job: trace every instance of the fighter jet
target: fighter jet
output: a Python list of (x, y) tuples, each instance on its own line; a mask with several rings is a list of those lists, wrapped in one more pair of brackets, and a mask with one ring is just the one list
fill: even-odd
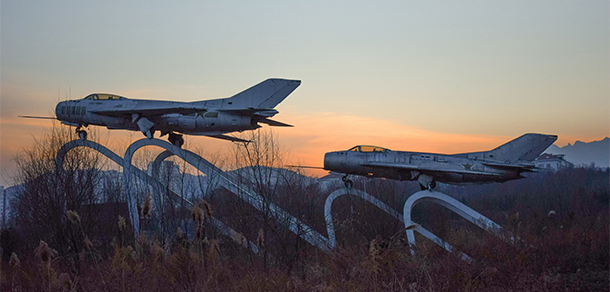
[(359, 145), (345, 151), (331, 152), (325, 154), (323, 169), (335, 172), (346, 174), (343, 178), (346, 187), (350, 188), (354, 184), (346, 175), (351, 174), (372, 177), (379, 177), (400, 180), (416, 180), (420, 183), (422, 190), (427, 189), (431, 190), (436, 186), (436, 182), (455, 184), (471, 184), (491, 182), (503, 182), (523, 178), (522, 173), (535, 171), (535, 167), (532, 162), (557, 139), (557, 135), (531, 134), (525, 134), (490, 151), (466, 153), (449, 155), (443, 154), (394, 151), (382, 147)]
[[(160, 136), (168, 135), (168, 140), (173, 144), (179, 147), (183, 146), (184, 140), (181, 134), (192, 135), (200, 135), (240, 142), (248, 141), (227, 135), (227, 133), (256, 129), (261, 127), (259, 123), (267, 124), (271, 126), (292, 126), (287, 124), (269, 119), (279, 112), (273, 108), (281, 102), (299, 86), (301, 81), (297, 80), (275, 79), (268, 79), (231, 97), (218, 99), (190, 102), (184, 102), (132, 99), (113, 94), (93, 93), (79, 100), (62, 101), (58, 104), (55, 111), (56, 119), (67, 125), (74, 126), (81, 139), (86, 139), (87, 133), (83, 128), (91, 125), (104, 126), (110, 129), (121, 129), (142, 132), (147, 138), (153, 138), (155, 133), (160, 131)], [(21, 116), (28, 118), (45, 118), (43, 117)]]

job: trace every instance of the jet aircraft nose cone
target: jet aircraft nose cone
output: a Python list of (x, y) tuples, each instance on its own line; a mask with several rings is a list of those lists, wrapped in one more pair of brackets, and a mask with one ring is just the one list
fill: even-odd
[(59, 102), (56, 107), (55, 112), (56, 118), (60, 120), (64, 118), (61, 112), (61, 109), (63, 105), (66, 102)]
[(329, 152), (324, 155), (324, 169), (327, 170), (331, 170), (330, 165), (330, 158), (332, 154), (333, 153)]
[(325, 154), (324, 159), (324, 169), (327, 170), (337, 170), (337, 168), (339, 168), (341, 162), (340, 160), (339, 153), (337, 152), (329, 152)]

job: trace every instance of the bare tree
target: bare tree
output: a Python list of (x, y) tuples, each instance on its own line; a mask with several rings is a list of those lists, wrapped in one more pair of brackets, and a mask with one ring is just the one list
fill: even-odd
[(102, 163), (98, 154), (87, 148), (76, 148), (67, 153), (61, 166), (56, 165), (55, 159), (58, 151), (65, 143), (77, 137), (69, 128), (54, 126), (44, 134), (40, 140), (36, 140), (32, 148), (23, 150), (16, 157), (17, 169), (16, 183), (23, 185), (23, 191), (15, 197), (14, 207), (16, 205), (15, 219), (17, 227), (26, 242), (33, 247), (39, 240), (43, 240), (63, 252), (70, 251), (77, 252), (82, 246), (82, 231), (66, 223), (66, 211), (71, 210), (81, 214), (84, 231), (89, 232), (93, 225), (96, 215), (91, 212), (85, 212), (83, 206), (101, 202), (96, 195), (96, 186), (100, 175), (99, 168)]
[(245, 231), (250, 236), (255, 238), (263, 257), (263, 263), (266, 269), (269, 265), (270, 253), (277, 262), (291, 269), (301, 250), (307, 246), (301, 238), (306, 229), (297, 227), (296, 232), (288, 230), (295, 217), (306, 221), (312, 210), (309, 202), (316, 200), (304, 200), (304, 198), (311, 198), (307, 194), (315, 195), (308, 186), (304, 176), (283, 168), (283, 162), (288, 152), (282, 148), (272, 130), (257, 130), (249, 134), (246, 138), (252, 142), (237, 145), (233, 152), (235, 170), (233, 172), (239, 184), (243, 185), (245, 190), (250, 190), (256, 198), (259, 209), (257, 210), (248, 205), (242, 200), (229, 206), (234, 209), (230, 213), (234, 224), (241, 225), (240, 229)]

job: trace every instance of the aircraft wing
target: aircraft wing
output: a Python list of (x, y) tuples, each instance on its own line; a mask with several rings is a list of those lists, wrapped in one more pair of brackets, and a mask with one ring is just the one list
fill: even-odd
[(99, 110), (91, 110), (92, 113), (109, 116), (122, 116), (127, 115), (138, 114), (144, 116), (153, 116), (176, 113), (185, 114), (189, 114), (206, 111), (200, 107), (192, 106), (182, 106), (156, 107), (148, 107), (122, 108), (118, 108)]
[(494, 168), (512, 170), (518, 170), (526, 172), (532, 172), (535, 167), (533, 164), (506, 164), (489, 162), (485, 162), (481, 164)]
[[(207, 110), (201, 106), (185, 104), (181, 104), (177, 105), (173, 105), (169, 106), (165, 105), (156, 106), (152, 105), (139, 105), (135, 107), (106, 109), (102, 110), (91, 110), (91, 112), (102, 115), (111, 116), (117, 116), (137, 114), (144, 116), (152, 116), (175, 113), (184, 114), (189, 114), (203, 112)], [(240, 115), (257, 115), (266, 118), (270, 117), (278, 113), (278, 111), (274, 109), (262, 108), (246, 108), (242, 109), (217, 109), (218, 111), (234, 113)]]
[(395, 163), (375, 162), (367, 162), (360, 164), (364, 166), (383, 168), (399, 169), (419, 171), (425, 173), (454, 173), (461, 174), (484, 175), (501, 176), (501, 174), (490, 172), (477, 171), (462, 169), (446, 169), (433, 167), (429, 167), (418, 165), (412, 165)]

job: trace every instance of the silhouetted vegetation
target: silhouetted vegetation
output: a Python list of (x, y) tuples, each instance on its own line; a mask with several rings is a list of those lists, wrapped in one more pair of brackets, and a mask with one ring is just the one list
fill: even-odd
[[(216, 177), (199, 177), (197, 192), (187, 187), (184, 167), (173, 173), (173, 167), (162, 174), (166, 187), (163, 203), (156, 199), (146, 206), (147, 199), (161, 194), (150, 195), (147, 188), (138, 188), (142, 222), (141, 235), (134, 239), (127, 219), (124, 189), (119, 181), (110, 183), (98, 169), (99, 158), (84, 150), (71, 152), (72, 158), (66, 158), (63, 172), (57, 172), (54, 162), (54, 151), (71, 137), (58, 135), (57, 142), (26, 151), (19, 162), (24, 191), (17, 198), (14, 229), (2, 231), (3, 254), (1, 279), (2, 291), (206, 291), (244, 290), (251, 291), (413, 291), (476, 290), (608, 291), (609, 287), (609, 230), (610, 170), (580, 168), (537, 174), (526, 179), (499, 184), (464, 186), (439, 185), (438, 190), (454, 197), (511, 231), (516, 239), (515, 244), (508, 244), (438, 205), (423, 203), (414, 208), (414, 220), (475, 259), (468, 263), (418, 235), (417, 251), (413, 256), (406, 240), (404, 225), (384, 212), (358, 198), (345, 195), (336, 200), (332, 209), (338, 247), (330, 252), (324, 252), (287, 229), (288, 221), (271, 215), (270, 206), (277, 205), (321, 234), (327, 235), (323, 212), (325, 199), (332, 190), (342, 187), (341, 181), (323, 192), (315, 180), (281, 168), (283, 155), (272, 135), (255, 132), (252, 144), (237, 147), (231, 161), (233, 173), (244, 184), (262, 196), (261, 209), (256, 209), (213, 181)], [(353, 187), (364, 190), (400, 212), (409, 195), (419, 190), (417, 182), (357, 178)], [(212, 216), (236, 230), (237, 236), (227, 237), (212, 224)], [(250, 240), (256, 249), (243, 247), (243, 238)]]

